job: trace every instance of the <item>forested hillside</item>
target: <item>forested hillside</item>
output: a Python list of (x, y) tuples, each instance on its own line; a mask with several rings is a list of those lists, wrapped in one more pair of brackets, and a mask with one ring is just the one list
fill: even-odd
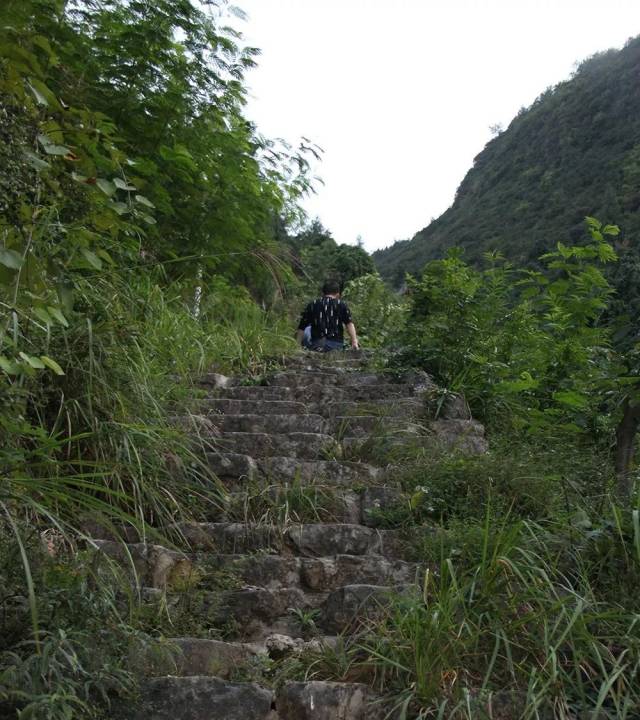
[(382, 275), (396, 286), (402, 283), (405, 272), (417, 273), (427, 261), (442, 256), (449, 247), (462, 247), (467, 261), (478, 261), (487, 251), (499, 251), (518, 264), (532, 262), (558, 242), (580, 241), (585, 215), (620, 225), (619, 250), (632, 254), (621, 263), (633, 265), (620, 272), (617, 284), (631, 286), (638, 281), (638, 236), (640, 232), (640, 62), (640, 38), (634, 38), (620, 51), (610, 50), (588, 59), (578, 67), (571, 79), (543, 92), (530, 108), (522, 109), (506, 130), (491, 140), (475, 159), (474, 164), (460, 184), (453, 204), (447, 211), (411, 239), (374, 253), (374, 260)]

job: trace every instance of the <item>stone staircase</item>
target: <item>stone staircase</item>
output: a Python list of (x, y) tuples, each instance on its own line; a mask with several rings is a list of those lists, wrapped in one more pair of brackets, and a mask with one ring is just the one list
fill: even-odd
[(183, 524), (184, 552), (132, 540), (127, 546), (106, 537), (95, 541), (103, 553), (125, 564), (133, 559), (138, 583), (148, 603), (161, 598), (170, 612), (177, 611), (196, 585), (198, 601), (190, 606), (208, 637), (173, 637), (171, 667), (156, 668), (148, 661), (150, 676), (143, 686), (143, 717), (161, 720), (362, 720), (388, 716), (366, 684), (344, 682), (297, 681), (272, 684), (255, 680), (255, 667), (331, 647), (357, 629), (358, 624), (380, 612), (391, 593), (421, 582), (420, 569), (407, 552), (406, 538), (399, 531), (379, 528), (380, 513), (402, 501), (402, 490), (394, 484), (393, 451), (407, 443), (428, 449), (437, 445), (478, 453), (486, 449), (482, 426), (469, 418), (465, 404), (455, 397), (444, 398), (437, 420), (429, 420), (428, 408), (440, 395), (427, 374), (415, 372), (397, 376), (367, 370), (368, 359), (356, 353), (319, 355), (306, 353), (290, 358), (283, 370), (272, 373), (262, 385), (242, 385), (212, 373), (201, 380), (208, 393), (202, 404), (210, 434), (209, 465), (228, 489), (227, 501), (204, 522)]

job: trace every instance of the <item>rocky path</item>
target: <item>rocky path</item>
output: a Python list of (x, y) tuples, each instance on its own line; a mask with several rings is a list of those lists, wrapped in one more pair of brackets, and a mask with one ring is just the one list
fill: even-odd
[(410, 442), (428, 447), (438, 443), (480, 453), (484, 448), (483, 427), (467, 418), (464, 403), (449, 399), (440, 409), (438, 420), (427, 422), (425, 412), (438, 391), (428, 377), (420, 372), (396, 376), (367, 370), (367, 359), (352, 355), (315, 355), (307, 353), (291, 358), (283, 370), (272, 373), (262, 385), (240, 385), (213, 375), (202, 378), (208, 394), (203, 406), (215, 431), (207, 461), (228, 490), (227, 502), (206, 521), (181, 527), (187, 542), (184, 553), (133, 541), (127, 548), (109, 539), (98, 541), (102, 551), (123, 561), (130, 552), (147, 599), (158, 598), (184, 613), (184, 597), (199, 587), (191, 612), (199, 616), (200, 637), (174, 637), (175, 663), (168, 669), (152, 669), (144, 688), (144, 718), (182, 720), (357, 720), (386, 716), (367, 686), (356, 683), (305, 681), (274, 683), (255, 681), (257, 669), (309, 651), (320, 651), (356, 629), (358, 622), (377, 612), (391, 592), (421, 581), (418, 567), (407, 559), (406, 545), (398, 531), (378, 528), (380, 515), (402, 499), (388, 461), (399, 444)]

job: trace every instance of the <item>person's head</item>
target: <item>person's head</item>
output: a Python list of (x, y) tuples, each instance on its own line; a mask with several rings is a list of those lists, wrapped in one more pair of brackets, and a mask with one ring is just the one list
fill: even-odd
[(335, 280), (326, 280), (323, 285), (322, 290), (323, 295), (328, 296), (336, 296), (340, 294), (340, 284)]

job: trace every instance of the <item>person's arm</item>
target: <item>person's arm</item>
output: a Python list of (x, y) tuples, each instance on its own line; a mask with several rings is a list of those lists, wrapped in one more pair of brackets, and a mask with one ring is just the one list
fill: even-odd
[(359, 347), (356, 330), (349, 307), (344, 301), (340, 301), (340, 316), (350, 338), (352, 348), (357, 350)]
[(312, 311), (312, 303), (309, 303), (305, 308), (303, 312), (297, 329), (295, 335), (296, 341), (301, 345), (303, 344), (305, 328), (311, 323)]
[(359, 349), (359, 345), (357, 337), (356, 329), (354, 324), (351, 320), (346, 326), (346, 329), (348, 333), (351, 340), (351, 347), (356, 350)]

